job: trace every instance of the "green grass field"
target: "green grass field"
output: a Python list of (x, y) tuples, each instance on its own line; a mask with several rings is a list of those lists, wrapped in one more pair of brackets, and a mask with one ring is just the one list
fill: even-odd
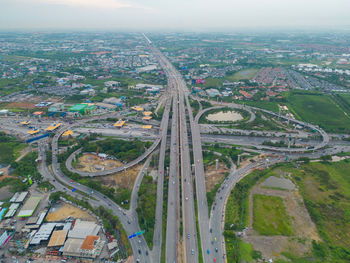
[(230, 81), (233, 81), (248, 80), (252, 79), (254, 76), (254, 75), (260, 70), (255, 68), (251, 68), (249, 69), (245, 69), (237, 72), (232, 75), (229, 75), (224, 78), (228, 80)]
[(221, 78), (208, 78), (204, 81), (206, 81), (204, 85), (204, 87), (208, 87), (215, 88), (222, 85), (223, 81)]
[(290, 219), (286, 211), (282, 198), (275, 196), (257, 195), (253, 195), (253, 228), (261, 235), (283, 235), (287, 236), (292, 235), (293, 231), (290, 223)]
[(350, 117), (345, 114), (343, 110), (330, 96), (324, 95), (313, 95), (298, 93), (290, 93), (287, 98), (289, 107), (296, 116), (295, 117), (301, 119), (305, 121), (310, 122), (317, 124), (324, 129), (329, 132), (344, 132), (350, 130)]

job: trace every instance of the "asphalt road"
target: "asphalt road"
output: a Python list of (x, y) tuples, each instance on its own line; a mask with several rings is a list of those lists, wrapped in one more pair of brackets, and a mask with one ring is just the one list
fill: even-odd
[(179, 222), (178, 218), (179, 216), (178, 211), (179, 199), (178, 195), (179, 181), (178, 172), (179, 174), (179, 161), (178, 156), (179, 152), (178, 129), (178, 97), (175, 91), (173, 98), (173, 100), (171, 130), (170, 153), (169, 175), (168, 192), (167, 217), (166, 240), (166, 261), (171, 263), (178, 262), (177, 252), (178, 250), (178, 232)]

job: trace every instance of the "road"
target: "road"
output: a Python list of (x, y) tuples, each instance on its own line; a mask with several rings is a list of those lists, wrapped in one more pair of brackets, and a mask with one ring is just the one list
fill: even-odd
[[(122, 209), (106, 196), (96, 191), (91, 194), (91, 189), (83, 185), (78, 184), (74, 182), (70, 183), (70, 178), (64, 176), (58, 167), (57, 159), (53, 157), (52, 164), (52, 175), (46, 164), (46, 149), (47, 141), (43, 140), (39, 143), (38, 148), (39, 156), (42, 160), (39, 165), (39, 171), (42, 175), (44, 179), (49, 181), (53, 186), (54, 184), (56, 190), (64, 192), (80, 200), (89, 196), (93, 197), (89, 199), (89, 203), (95, 208), (102, 206), (107, 209), (111, 209), (118, 218), (129, 235), (136, 232), (140, 231), (137, 219), (134, 213)], [(142, 235), (138, 238), (131, 239), (130, 243), (136, 260), (139, 257), (142, 262), (153, 262), (149, 255), (149, 249)], [(77, 188), (78, 191), (72, 192), (69, 187)]]
[[(169, 95), (166, 101), (165, 108), (162, 119), (160, 132), (161, 136), (161, 141), (160, 146), (158, 168), (158, 173), (157, 192), (156, 207), (155, 224), (154, 229), (153, 242), (152, 257), (155, 262), (160, 262), (161, 253), (162, 245), (162, 240), (163, 206), (163, 195), (165, 170), (164, 164), (166, 148), (169, 118), (169, 114), (171, 106), (171, 98)], [(171, 87), (170, 83), (168, 83), (168, 92)]]
[(171, 263), (175, 262), (179, 262), (177, 254), (178, 248), (178, 242), (179, 216), (178, 212), (179, 198), (178, 196), (179, 192), (179, 176), (178, 178), (179, 170), (179, 161), (178, 156), (179, 152), (178, 129), (178, 97), (176, 92), (174, 92), (173, 100), (172, 113), (171, 131), (170, 152), (169, 176), (168, 191), (167, 217), (166, 240), (166, 261)]

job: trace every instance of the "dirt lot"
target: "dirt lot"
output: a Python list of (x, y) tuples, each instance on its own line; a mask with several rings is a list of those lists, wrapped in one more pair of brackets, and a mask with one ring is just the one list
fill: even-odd
[(90, 172), (94, 172), (104, 170), (110, 170), (117, 167), (122, 166), (122, 163), (116, 160), (111, 160), (107, 159), (105, 160), (101, 159), (95, 155), (93, 154), (85, 154), (79, 158), (75, 166), (75, 168), (79, 170), (80, 171)]
[[(252, 244), (255, 250), (259, 250), (266, 259), (282, 257), (281, 252), (289, 252), (295, 255), (303, 255), (309, 252), (311, 248), (311, 240), (320, 240), (316, 228), (309, 215), (302, 198), (297, 189), (293, 190), (287, 190), (269, 189), (263, 188), (261, 184), (254, 186), (250, 193), (249, 208), (249, 226), (245, 236), (243, 238), (244, 241)], [(255, 194), (278, 196), (282, 198), (288, 214), (291, 219), (292, 228), (294, 232), (293, 236), (264, 236), (257, 234), (252, 227), (253, 221), (253, 200), (252, 196)]]
[(47, 216), (46, 219), (48, 221), (58, 221), (63, 220), (70, 216), (70, 217), (77, 218), (90, 221), (96, 221), (96, 219), (92, 216), (89, 213), (69, 204), (64, 203), (60, 203), (54, 207), (53, 208)]
[(35, 104), (22, 102), (13, 102), (7, 105), (8, 108), (18, 108), (29, 109), (33, 109), (35, 108)]
[[(5, 186), (1, 188), (0, 189), (0, 200), (4, 200), (9, 198), (13, 196), (13, 194), (10, 190), (10, 186)], [(5, 177), (3, 176), (1, 177), (0, 178), (1, 178)]]
[(130, 168), (125, 171), (117, 173), (112, 175), (101, 177), (101, 181), (106, 185), (110, 187), (117, 188), (122, 188), (132, 190), (134, 183), (139, 172), (142, 167), (142, 165), (137, 165)]
[(225, 178), (225, 174), (228, 173), (229, 173), (230, 169), (226, 167), (226, 165), (222, 163), (219, 162), (218, 170), (216, 172), (216, 165), (212, 165), (205, 168), (205, 173), (206, 187), (206, 191), (208, 192), (212, 190), (216, 184), (220, 182), (222, 178)]

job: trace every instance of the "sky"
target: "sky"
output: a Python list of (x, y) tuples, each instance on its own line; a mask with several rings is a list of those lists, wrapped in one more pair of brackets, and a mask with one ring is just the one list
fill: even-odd
[(25, 29), (54, 30), (102, 30), (182, 30), (186, 31), (199, 30), (219, 30), (247, 28), (257, 29), (262, 28), (340, 28), (350, 28), (350, 0), (0, 0), (0, 30), (21, 30)]

